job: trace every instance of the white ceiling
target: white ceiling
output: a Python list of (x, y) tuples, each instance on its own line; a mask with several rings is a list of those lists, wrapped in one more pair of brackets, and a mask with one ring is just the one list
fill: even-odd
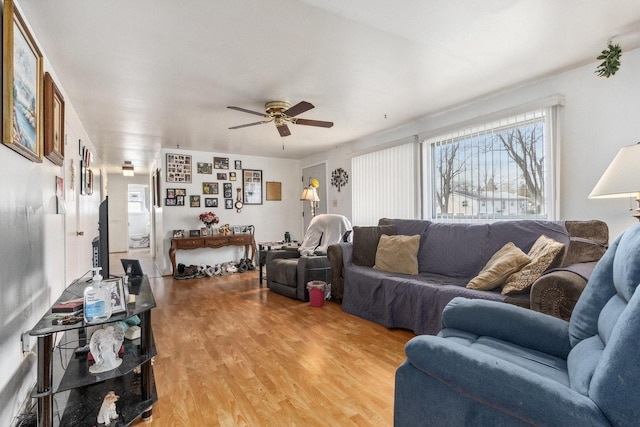
[[(611, 38), (626, 51), (640, 46), (640, 0), (412, 0), (243, 0), (225, 1), (199, 0), (16, 0), (26, 17), (103, 161), (118, 168), (124, 160), (131, 160), (139, 170), (163, 147), (298, 159), (394, 127), (464, 102), (592, 62)], [(258, 121), (259, 117), (225, 108), (231, 105), (264, 112), (264, 103), (271, 100), (308, 101), (317, 107), (298, 117), (335, 122), (331, 129), (290, 125), (292, 135), (281, 139), (273, 123), (234, 130), (227, 127)]]

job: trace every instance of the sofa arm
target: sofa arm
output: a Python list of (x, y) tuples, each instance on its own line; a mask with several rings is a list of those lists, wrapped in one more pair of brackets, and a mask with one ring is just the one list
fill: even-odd
[(279, 259), (300, 258), (300, 253), (296, 250), (292, 250), (282, 249), (280, 250), (272, 250), (267, 252), (265, 261), (265, 265), (269, 266), (268, 265), (271, 260), (275, 259)]
[(595, 266), (596, 262), (575, 264), (564, 268), (556, 269), (546, 273), (536, 280), (532, 286), (530, 297), (531, 309), (560, 318), (564, 320), (569, 320), (576, 303), (584, 289), (586, 285), (591, 272)]
[(331, 298), (338, 302), (342, 300), (344, 292), (344, 268), (342, 248), (339, 244), (329, 245), (327, 251), (327, 255), (331, 269)]

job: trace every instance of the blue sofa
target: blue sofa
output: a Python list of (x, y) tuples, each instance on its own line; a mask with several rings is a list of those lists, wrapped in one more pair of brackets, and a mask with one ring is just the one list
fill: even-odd
[[(608, 241), (608, 227), (602, 221), (536, 221), (532, 220), (502, 221), (488, 224), (438, 223), (422, 220), (382, 219), (377, 227), (354, 227), (353, 242), (330, 246), (328, 254), (332, 269), (332, 292), (342, 296), (342, 307), (344, 311), (391, 328), (402, 328), (411, 330), (418, 334), (437, 334), (441, 327), (441, 317), (444, 307), (456, 296), (505, 302), (568, 318), (597, 260), (603, 255)], [(466, 285), (483, 267), (495, 252), (508, 242), (512, 242), (526, 253), (542, 234), (566, 245), (568, 249), (551, 268), (562, 267), (538, 279), (532, 289), (520, 295), (502, 295), (499, 289), (491, 291), (467, 289)], [(374, 257), (379, 237), (376, 233), (377, 228), (387, 234), (421, 236), (417, 254), (418, 274), (402, 274), (374, 269), (372, 261), (357, 262), (363, 252), (372, 251), (368, 258)]]
[(456, 298), (443, 310), (443, 330), (436, 336), (417, 336), (406, 344), (406, 359), (396, 372), (394, 420), (397, 427), (432, 426), (640, 426), (640, 293), (637, 289), (640, 279), (640, 223), (618, 237), (596, 266), (584, 291), (578, 301), (569, 322), (519, 307), (487, 301)]

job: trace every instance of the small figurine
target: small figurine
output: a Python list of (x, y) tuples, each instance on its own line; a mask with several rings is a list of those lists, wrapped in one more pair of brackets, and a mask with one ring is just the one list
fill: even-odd
[(117, 419), (119, 415), (116, 410), (116, 402), (119, 398), (114, 391), (111, 391), (106, 394), (104, 398), (97, 417), (97, 422), (106, 426), (110, 425), (111, 421)]
[(89, 367), (89, 371), (94, 374), (108, 371), (116, 368), (122, 363), (122, 359), (117, 355), (120, 349), (124, 340), (124, 331), (120, 323), (113, 326), (109, 326), (104, 329), (100, 329), (94, 332), (90, 340), (90, 351), (96, 364)]

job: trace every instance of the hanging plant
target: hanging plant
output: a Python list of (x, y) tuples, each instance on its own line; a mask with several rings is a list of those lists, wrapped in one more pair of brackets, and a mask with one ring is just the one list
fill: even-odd
[(602, 60), (603, 62), (599, 64), (599, 65), (595, 73), (599, 76), (608, 78), (614, 75), (618, 70), (620, 66), (621, 49), (619, 44), (613, 45), (609, 42), (607, 49), (603, 50), (596, 60)]

